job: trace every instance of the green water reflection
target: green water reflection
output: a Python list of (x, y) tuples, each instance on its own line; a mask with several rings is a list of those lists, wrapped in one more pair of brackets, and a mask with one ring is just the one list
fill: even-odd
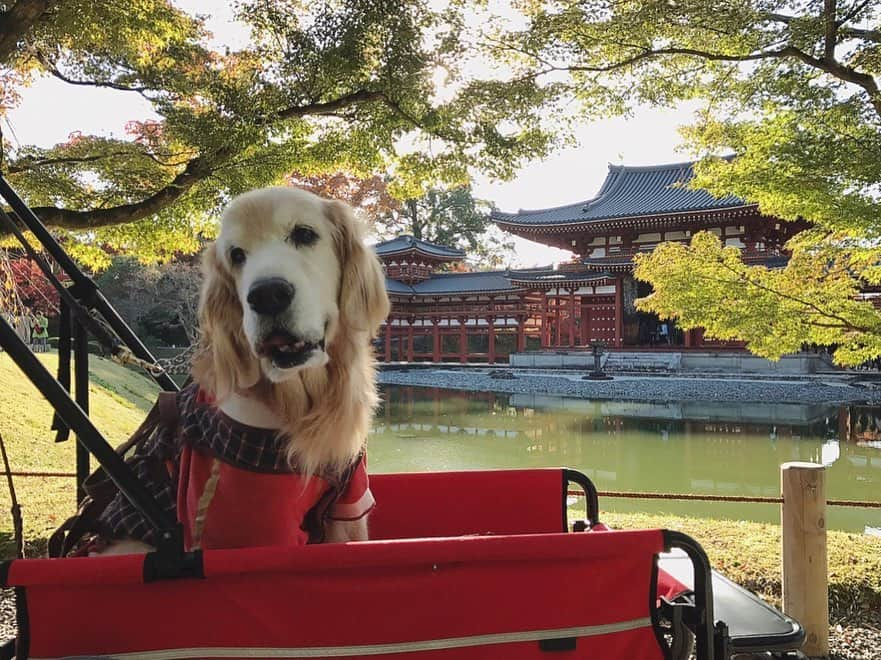
[[(727, 404), (700, 402), (653, 404), (630, 402), (596, 402), (552, 396), (470, 393), (433, 388), (383, 387), (384, 403), (378, 414), (370, 442), (371, 471), (382, 472), (514, 467), (567, 466), (584, 471), (601, 490), (769, 496), (779, 496), (779, 464), (789, 461), (809, 461), (827, 464), (827, 498), (881, 501), (881, 409), (775, 404)], [(600, 498), (601, 508), (608, 511), (645, 511), (763, 521), (779, 521), (777, 505), (635, 500)], [(829, 528), (863, 532), (868, 528), (881, 528), (881, 509), (829, 508)], [(504, 507), (504, 494), (499, 494), (499, 504)]]

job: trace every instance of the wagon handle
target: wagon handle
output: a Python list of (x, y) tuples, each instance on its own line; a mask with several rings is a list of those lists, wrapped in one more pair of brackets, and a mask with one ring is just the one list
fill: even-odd
[(569, 484), (575, 484), (583, 490), (585, 495), (585, 509), (587, 526), (579, 525), (580, 521), (575, 523), (576, 529), (573, 531), (583, 531), (600, 523), (599, 516), (598, 492), (592, 481), (583, 473), (574, 469), (564, 468), (562, 472), (563, 485), (562, 502), (563, 531), (568, 531), (567, 506), (567, 500)]
[(695, 621), (693, 622), (696, 642), (696, 657), (700, 660), (725, 660), (729, 659), (728, 630), (724, 622), (715, 623), (711, 566), (708, 557), (699, 543), (686, 534), (676, 531), (662, 530), (665, 549), (667, 551), (676, 548), (683, 550), (692, 562), (694, 576), (693, 588)]

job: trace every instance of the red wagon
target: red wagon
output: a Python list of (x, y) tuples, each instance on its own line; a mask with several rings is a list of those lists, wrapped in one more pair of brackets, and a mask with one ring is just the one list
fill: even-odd
[[(586, 477), (570, 470), (543, 469), (378, 475), (371, 482), (379, 504), (372, 518), (372, 541), (334, 545), (209, 551), (182, 556), (178, 566), (168, 566), (158, 555), (10, 561), (2, 565), (3, 583), (16, 589), (20, 633), (5, 657), (60, 658), (243, 658), (398, 657), (413, 653), (422, 658), (538, 658), (550, 653), (568, 658), (683, 658), (694, 633), (698, 658), (724, 658), (745, 648), (714, 615), (711, 572), (702, 549), (685, 535), (662, 530), (608, 531), (596, 520), (595, 491)], [(566, 500), (571, 480), (587, 487), (588, 517), (581, 533), (566, 532)], [(659, 568), (659, 557), (672, 548), (681, 548), (695, 583), (691, 590)], [(789, 640), (777, 633), (776, 646), (798, 647), (801, 631), (796, 624), (775, 613), (788, 627)]]

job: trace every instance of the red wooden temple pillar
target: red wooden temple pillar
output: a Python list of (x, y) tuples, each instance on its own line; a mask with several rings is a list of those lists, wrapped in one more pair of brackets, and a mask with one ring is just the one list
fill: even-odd
[(570, 292), (568, 308), (569, 328), (568, 339), (570, 348), (571, 347), (575, 346), (575, 290), (573, 287)]
[(517, 352), (523, 352), (525, 349), (525, 324), (526, 322), (524, 318), (518, 318), (517, 332), (516, 349)]
[(580, 327), (581, 345), (585, 346), (590, 343), (590, 314), (589, 307), (583, 302), (584, 298), (581, 298), (580, 313), (581, 322)]
[(413, 319), (408, 320), (407, 339), (407, 362), (413, 362), (414, 356), (414, 336)]
[(559, 295), (559, 290), (558, 288), (557, 293), (553, 300), (554, 304), (554, 321), (556, 334), (554, 347), (562, 347), (562, 328), (561, 299)]
[(433, 330), (433, 347), (432, 362), (441, 362), (441, 344), (440, 337), (439, 318), (432, 318)]
[(459, 317), (459, 324), (460, 351), (459, 355), (461, 363), (466, 363), (468, 354), (467, 347), (466, 317)]
[(487, 317), (488, 329), (488, 363), (493, 364), (496, 358), (495, 351), (495, 338), (494, 317)]
[(684, 348), (691, 348), (693, 345), (693, 330), (687, 330), (684, 334)]
[(542, 294), (540, 331), (540, 342), (541, 348), (548, 348), (550, 343), (550, 329), (547, 291), (543, 291)]
[(620, 348), (623, 344), (623, 277), (617, 277), (615, 284), (615, 345)]
[(385, 334), (385, 353), (384, 357), (386, 363), (391, 361), (391, 351), (392, 329), (392, 322), (391, 318), (386, 319)]

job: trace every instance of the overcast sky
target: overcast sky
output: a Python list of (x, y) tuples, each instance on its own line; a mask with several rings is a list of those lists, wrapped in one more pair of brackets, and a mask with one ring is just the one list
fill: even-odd
[[(646, 165), (687, 160), (688, 155), (676, 150), (681, 141), (676, 129), (692, 119), (693, 107), (675, 111), (641, 110), (629, 119), (611, 119), (582, 126), (577, 130), (578, 147), (559, 151), (544, 161), (531, 163), (522, 169), (513, 181), (495, 182), (482, 178), (476, 179), (474, 189), (477, 197), (491, 201), (503, 211), (514, 212), (520, 209), (535, 209), (574, 203), (590, 198), (599, 190), (610, 164)], [(54, 79), (41, 79), (23, 92), (21, 105), (10, 113), (3, 131), (16, 143), (49, 146), (67, 140), (71, 132), (80, 131), (86, 134), (124, 136), (126, 121), (154, 116), (148, 103), (138, 95), (118, 91), (70, 86)], [(214, 33), (216, 42), (234, 48), (242, 45), (248, 35), (234, 22), (228, 4), (203, 0), (176, 0), (186, 10), (211, 15), (208, 28)], [(517, 266), (541, 265), (566, 259), (567, 253), (517, 239)]]

